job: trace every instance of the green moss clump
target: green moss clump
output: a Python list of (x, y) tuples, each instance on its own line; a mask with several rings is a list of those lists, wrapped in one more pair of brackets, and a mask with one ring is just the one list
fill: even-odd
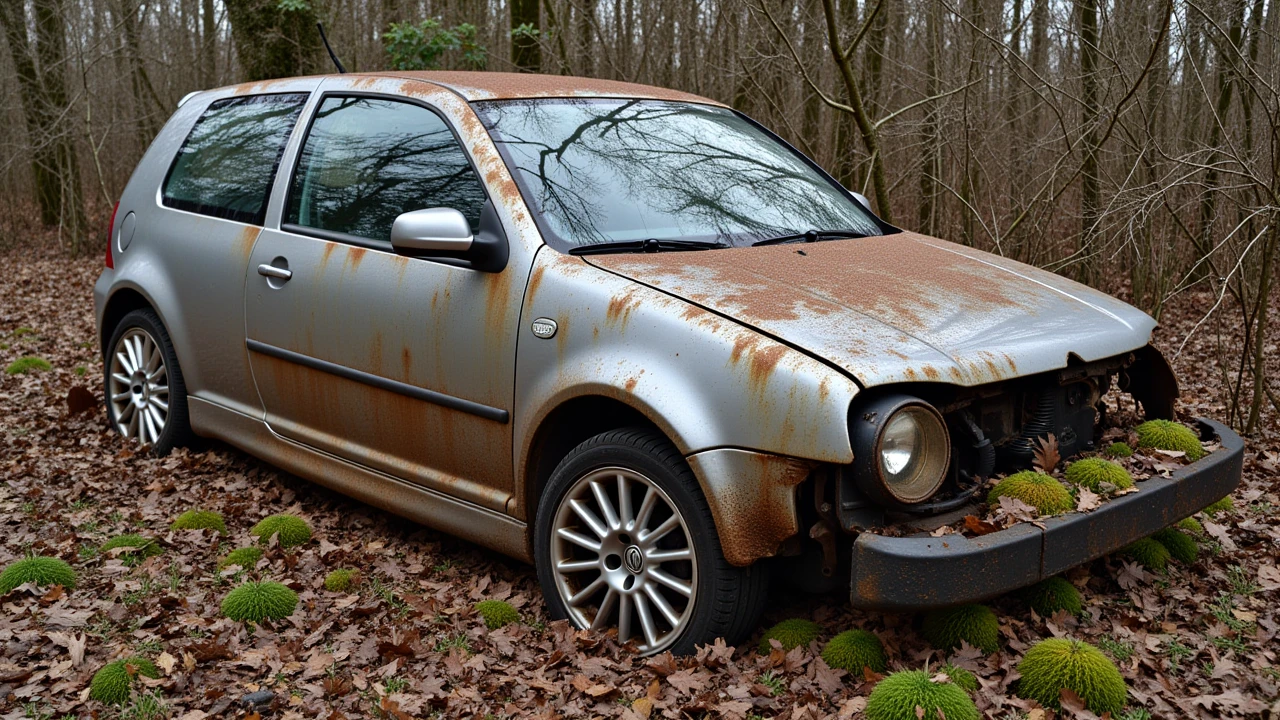
[(1163, 546), (1169, 553), (1171, 557), (1185, 564), (1193, 564), (1198, 558), (1199, 547), (1194, 539), (1174, 528), (1165, 528), (1152, 535), (1153, 539)]
[(108, 704), (119, 705), (128, 701), (132, 685), (138, 675), (154, 679), (159, 678), (159, 673), (152, 661), (139, 657), (130, 657), (108, 663), (95, 673), (91, 681), (90, 697)]
[(1065, 610), (1071, 615), (1079, 615), (1082, 610), (1082, 597), (1077, 588), (1070, 582), (1060, 577), (1051, 577), (1036, 584), (1024, 591), (1024, 596), (1028, 604), (1041, 616), (1046, 618), (1061, 610)]
[(130, 533), (111, 538), (101, 545), (99, 549), (99, 554), (106, 554), (110, 551), (123, 548), (127, 550), (118, 554), (119, 558), (127, 563), (137, 563), (147, 558), (160, 555), (163, 551), (159, 545), (153, 540), (138, 534)]
[(244, 569), (252, 569), (263, 555), (262, 549), (254, 546), (235, 549), (218, 561), (218, 570), (234, 565), (238, 566)]
[(266, 543), (274, 535), (278, 535), (280, 547), (285, 549), (301, 545), (307, 542), (311, 539), (312, 532), (310, 526), (303, 519), (287, 514), (276, 514), (263, 519), (250, 530), (251, 534), (259, 538), (261, 542)]
[(1135, 429), (1139, 439), (1138, 448), (1150, 448), (1169, 451), (1183, 451), (1189, 460), (1194, 461), (1204, 456), (1205, 452), (1194, 432), (1182, 424), (1167, 420), (1158, 419), (1144, 422)]
[(818, 624), (808, 620), (797, 618), (792, 618), (781, 621), (766, 631), (760, 642), (759, 647), (761, 654), (768, 654), (772, 648), (770, 640), (778, 640), (784, 650), (789, 651), (796, 647), (807, 646), (819, 636), (821, 629)]
[(951, 682), (955, 684), (967, 693), (977, 692), (979, 684), (975, 675), (968, 670), (951, 664), (946, 664), (940, 671), (944, 673), (951, 679)]
[(220, 534), (226, 534), (227, 530), (223, 516), (219, 512), (193, 509), (184, 512), (175, 519), (170, 526), (172, 530), (193, 530), (214, 529)]
[(949, 650), (960, 647), (962, 640), (988, 654), (995, 652), (998, 648), (999, 622), (994, 613), (986, 606), (974, 604), (932, 611), (925, 616), (923, 623), (923, 634), (930, 643), (940, 650)]
[(879, 636), (865, 630), (855, 629), (840, 633), (830, 640), (822, 651), (822, 657), (829, 667), (842, 669), (861, 677), (864, 668), (869, 667), (873, 672), (884, 673), (887, 663), (884, 648)]
[(1126, 442), (1115, 442), (1108, 446), (1105, 452), (1112, 457), (1119, 457), (1123, 458), (1132, 456), (1133, 450)]
[(519, 621), (520, 617), (518, 611), (510, 604), (501, 600), (485, 600), (475, 604), (474, 609), (483, 619), (489, 630), (498, 629), (512, 623)]
[(16, 328), (13, 332), (13, 337), (22, 337), (28, 335), (34, 335), (36, 331), (32, 328), (24, 326)]
[(358, 581), (358, 571), (350, 569), (336, 569), (326, 575), (323, 586), (325, 590), (336, 592), (346, 592), (352, 588)]
[[(904, 671), (891, 674), (875, 686), (868, 699), (864, 713), (867, 720), (954, 720), (977, 720), (980, 716), (973, 702), (963, 688), (954, 682), (933, 682), (930, 673), (923, 671)], [(917, 716), (916, 708), (923, 709), (923, 716)]]
[(1117, 716), (1127, 701), (1127, 688), (1123, 678), (1114, 664), (1095, 647), (1079, 641), (1060, 638), (1043, 640), (1031, 648), (1017, 667), (1022, 677), (1017, 691), (1021, 697), (1035, 700), (1047, 708), (1060, 709), (1060, 691), (1065, 688), (1075, 692), (1086, 704), (1089, 710), (1099, 715), (1107, 712)]
[(1198, 535), (1202, 535), (1206, 532), (1203, 526), (1198, 520), (1193, 517), (1188, 517), (1178, 522), (1176, 526), (1182, 530)]
[(1122, 549), (1121, 553), (1137, 562), (1148, 570), (1155, 572), (1164, 572), (1171, 557), (1170, 552), (1160, 543), (1150, 537), (1140, 539)]
[(1228, 495), (1203, 508), (1202, 512), (1206, 513), (1211, 516), (1230, 510), (1234, 508), (1234, 502), (1231, 496)]
[(260, 622), (264, 619), (282, 619), (292, 614), (296, 608), (298, 597), (294, 591), (280, 583), (271, 581), (259, 582), (247, 582), (232, 590), (224, 599), (221, 605), (222, 614), (232, 620)]
[(34, 356), (25, 356), (14, 361), (8, 365), (5, 372), (10, 375), (22, 374), (32, 371), (47, 371), (52, 369), (52, 365), (46, 360), (42, 358)]
[(1075, 507), (1070, 493), (1059, 481), (1047, 475), (1033, 471), (1023, 471), (1009, 476), (1000, 481), (989, 493), (988, 502), (993, 505), (999, 504), (999, 497), (1007, 496), (1022, 501), (1035, 508), (1041, 515), (1053, 515), (1069, 511)]
[(1133, 486), (1133, 479), (1127, 470), (1120, 465), (1101, 458), (1088, 458), (1070, 463), (1065, 472), (1065, 476), (1068, 481), (1087, 488), (1094, 492), (1102, 492), (1104, 483), (1108, 484), (1115, 489), (1124, 489)]
[(69, 590), (76, 586), (76, 576), (74, 570), (65, 562), (60, 559), (51, 557), (28, 557), (14, 562), (7, 566), (0, 575), (0, 595), (5, 595), (22, 584), (33, 583), (39, 587), (46, 587), (60, 585)]

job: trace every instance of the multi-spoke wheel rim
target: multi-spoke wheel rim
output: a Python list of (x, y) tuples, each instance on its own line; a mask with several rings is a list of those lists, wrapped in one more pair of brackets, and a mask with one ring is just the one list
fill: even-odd
[(599, 631), (617, 627), (620, 643), (635, 637), (643, 655), (662, 651), (675, 642), (693, 614), (697, 584), (697, 564), (688, 529), (676, 505), (654, 482), (632, 470), (610, 466), (580, 477), (561, 500), (555, 518), (551, 541), (551, 560), (559, 594), (573, 624)]
[(121, 337), (112, 353), (108, 394), (112, 421), (118, 431), (126, 437), (136, 439), (144, 445), (156, 443), (165, 426), (169, 411), (169, 392), (167, 370), (160, 346), (151, 335), (141, 328), (131, 328)]

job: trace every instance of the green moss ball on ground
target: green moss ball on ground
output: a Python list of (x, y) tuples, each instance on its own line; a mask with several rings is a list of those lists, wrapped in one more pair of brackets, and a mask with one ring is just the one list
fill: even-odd
[(162, 554), (162, 549), (153, 539), (136, 534), (125, 534), (111, 538), (101, 545), (98, 553), (105, 556), (115, 549), (126, 549), (115, 556), (127, 561), (137, 561)]
[(1154, 534), (1151, 538), (1165, 547), (1171, 557), (1185, 564), (1193, 564), (1198, 558), (1199, 548), (1195, 540), (1177, 529), (1171, 528), (1166, 528)]
[(772, 648), (770, 640), (778, 640), (783, 649), (789, 651), (796, 647), (807, 646), (819, 636), (821, 629), (818, 624), (808, 620), (797, 618), (792, 618), (781, 621), (767, 630), (761, 639), (759, 646), (761, 654), (768, 654)]
[(957, 607), (932, 611), (925, 616), (923, 623), (923, 635), (930, 643), (940, 650), (949, 650), (960, 647), (962, 640), (988, 654), (995, 652), (998, 648), (999, 622), (994, 613), (984, 605), (965, 605)]
[(0, 575), (0, 595), (6, 594), (21, 585), (32, 582), (38, 587), (48, 587), (59, 584), (66, 589), (73, 589), (76, 584), (76, 576), (74, 570), (65, 562), (58, 558), (46, 557), (29, 557), (14, 562), (7, 566)]
[(215, 511), (196, 510), (192, 509), (181, 514), (171, 524), (171, 530), (193, 530), (214, 529), (220, 534), (225, 534), (227, 530), (223, 516)]
[(1203, 508), (1202, 512), (1206, 513), (1211, 516), (1215, 515), (1218, 513), (1228, 511), (1234, 508), (1234, 502), (1231, 496), (1228, 495)]
[(1132, 456), (1133, 450), (1126, 442), (1115, 442), (1107, 447), (1106, 452), (1109, 456), (1124, 458)]
[(1133, 479), (1127, 470), (1116, 463), (1100, 458), (1088, 458), (1070, 463), (1065, 472), (1065, 476), (1068, 481), (1074, 484), (1085, 487), (1094, 492), (1102, 492), (1104, 484), (1109, 484), (1114, 489), (1124, 489), (1133, 486)]
[[(954, 682), (933, 682), (931, 674), (924, 671), (904, 671), (891, 674), (875, 686), (868, 699), (864, 713), (867, 720), (945, 720), (976, 720), (980, 717), (975, 705), (966, 692)], [(917, 715), (917, 708), (923, 709), (923, 715)]]
[(33, 356), (25, 356), (14, 361), (6, 367), (6, 373), (10, 375), (22, 374), (33, 371), (47, 371), (52, 369), (52, 365), (46, 360), (42, 358)]
[(324, 581), (324, 589), (333, 592), (346, 592), (351, 589), (358, 579), (358, 571), (350, 569), (336, 569), (327, 574)]
[(1000, 481), (989, 493), (988, 502), (993, 505), (998, 505), (1000, 497), (1006, 496), (1022, 501), (1035, 508), (1043, 515), (1059, 514), (1073, 509), (1074, 505), (1070, 493), (1059, 481), (1047, 475), (1033, 471), (1023, 471), (1009, 476)]
[(883, 673), (886, 668), (886, 659), (883, 645), (879, 637), (865, 630), (856, 629), (840, 633), (830, 640), (822, 651), (822, 657), (828, 666), (845, 670), (858, 676), (862, 676), (864, 666), (877, 673)]
[(484, 621), (485, 625), (491, 630), (498, 629), (512, 623), (519, 621), (520, 617), (518, 611), (510, 604), (501, 600), (485, 600), (475, 604), (474, 608)]
[(1082, 610), (1082, 597), (1077, 588), (1070, 582), (1060, 577), (1052, 577), (1035, 584), (1023, 592), (1027, 602), (1039, 615), (1046, 618), (1061, 610), (1065, 610), (1071, 615), (1079, 615)]
[(267, 581), (265, 582), (247, 582), (232, 590), (224, 599), (221, 605), (222, 614), (232, 620), (260, 622), (265, 619), (282, 619), (292, 614), (296, 608), (298, 597), (294, 591), (277, 582)]
[(139, 675), (154, 679), (159, 678), (159, 673), (152, 661), (139, 657), (131, 657), (110, 662), (97, 671), (91, 680), (90, 697), (108, 704), (119, 705), (128, 701), (132, 684)]
[(979, 684), (975, 675), (968, 670), (951, 664), (947, 664), (940, 670), (951, 679), (951, 681), (967, 693), (977, 692)]
[(287, 514), (276, 514), (263, 519), (252, 528), (250, 533), (265, 543), (274, 535), (278, 535), (280, 547), (287, 549), (301, 545), (307, 542), (311, 539), (312, 532), (310, 526), (303, 519)]
[(1144, 422), (1135, 429), (1139, 439), (1138, 447), (1170, 451), (1178, 451), (1185, 452), (1188, 459), (1193, 461), (1201, 458), (1205, 453), (1196, 434), (1184, 425), (1173, 421), (1156, 419)]
[(1149, 537), (1140, 539), (1122, 549), (1121, 553), (1135, 561), (1148, 570), (1155, 572), (1164, 572), (1171, 557), (1170, 553), (1162, 544)]
[(262, 549), (255, 547), (245, 547), (233, 550), (221, 559), (218, 564), (218, 569), (221, 570), (227, 567), (234, 565), (238, 566), (244, 569), (252, 569), (263, 555)]
[(1047, 708), (1060, 709), (1060, 693), (1063, 688), (1076, 692), (1092, 712), (1101, 715), (1108, 712), (1117, 715), (1126, 703), (1127, 689), (1123, 678), (1114, 664), (1095, 647), (1079, 641), (1061, 638), (1043, 640), (1031, 648), (1018, 665), (1018, 671), (1022, 676), (1017, 693), (1023, 698), (1035, 700)]
[(1202, 535), (1206, 532), (1203, 526), (1198, 520), (1193, 517), (1188, 517), (1178, 522), (1177, 527), (1184, 531), (1198, 535)]

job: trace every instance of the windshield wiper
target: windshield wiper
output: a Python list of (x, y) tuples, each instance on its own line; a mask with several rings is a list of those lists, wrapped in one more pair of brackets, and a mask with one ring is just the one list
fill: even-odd
[(865, 238), (866, 234), (854, 231), (844, 230), (810, 230), (803, 232), (786, 234), (754, 242), (752, 247), (787, 243), (801, 241), (808, 243), (816, 242), (821, 239), (842, 238)]
[(570, 255), (583, 255), (634, 252), (651, 253), (670, 251), (704, 250), (731, 247), (721, 242), (648, 238), (639, 240), (620, 241), (577, 246), (569, 250)]

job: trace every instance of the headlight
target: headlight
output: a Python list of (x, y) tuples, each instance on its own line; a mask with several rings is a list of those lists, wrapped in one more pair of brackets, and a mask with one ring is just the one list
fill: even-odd
[(920, 503), (935, 495), (945, 479), (950, 460), (950, 442), (946, 425), (938, 411), (919, 398), (897, 395), (874, 400), (855, 409), (851, 421), (851, 435), (854, 445), (856, 477), (860, 488), (873, 499), (887, 505), (910, 505)]

